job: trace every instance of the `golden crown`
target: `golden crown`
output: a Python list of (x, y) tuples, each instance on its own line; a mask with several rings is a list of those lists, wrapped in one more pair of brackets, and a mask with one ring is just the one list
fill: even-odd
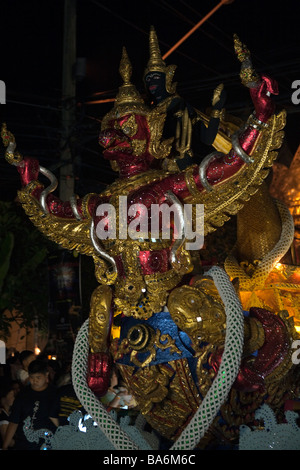
[(120, 87), (117, 95), (115, 101), (113, 109), (103, 118), (102, 123), (102, 129), (106, 127), (107, 122), (111, 119), (120, 117), (130, 113), (141, 114), (146, 114), (148, 110), (140, 94), (134, 85), (131, 83), (132, 67), (125, 47), (123, 47), (121, 60), (120, 62), (119, 71), (123, 81), (123, 83)]

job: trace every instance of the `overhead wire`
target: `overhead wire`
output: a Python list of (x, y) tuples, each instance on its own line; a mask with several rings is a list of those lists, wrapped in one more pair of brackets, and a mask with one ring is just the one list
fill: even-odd
[[(149, 31), (142, 28), (138, 26), (134, 23), (124, 17), (113, 11), (109, 8), (100, 3), (96, 0), (89, 0), (90, 2), (114, 16), (124, 23), (135, 29), (147, 37), (149, 36)], [(194, 63), (197, 62), (194, 58), (186, 54), (181, 51), (178, 51), (179, 54), (185, 57)], [(168, 48), (172, 47), (167, 43), (161, 41), (161, 44), (165, 46), (164, 47)]]
[[(180, 19), (191, 25), (194, 24), (195, 26), (195, 22), (186, 17), (182, 12), (172, 6), (165, 0), (161, 0), (158, 2), (155, 0), (149, 0), (154, 4), (162, 6), (165, 10), (171, 12)], [(225, 49), (232, 55), (234, 55), (234, 50), (225, 44), (224, 41), (218, 40), (217, 37), (208, 33), (205, 28), (201, 27), (199, 31), (217, 43), (221, 47)], [(261, 66), (265, 69), (266, 68), (271, 71), (274, 70), (274, 65), (268, 63), (263, 59), (256, 54), (258, 53), (251, 53), (252, 58), (254, 59), (257, 64)], [(223, 35), (227, 40), (231, 40), (233, 42), (231, 37), (217, 26), (214, 22), (209, 19), (208, 18), (206, 23)], [(201, 13), (192, 7), (188, 3), (183, 0), (180, 0), (180, 3), (191, 11), (195, 15), (202, 16)], [(286, 90), (289, 88), (286, 85), (282, 83), (282, 88)], [(275, 67), (277, 68), (278, 63)]]

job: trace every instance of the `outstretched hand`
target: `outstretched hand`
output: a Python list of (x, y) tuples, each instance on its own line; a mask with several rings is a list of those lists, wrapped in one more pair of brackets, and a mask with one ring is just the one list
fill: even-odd
[(261, 77), (261, 81), (256, 88), (250, 88), (250, 94), (255, 108), (256, 118), (263, 122), (267, 121), (273, 113), (275, 108), (275, 105), (271, 97), (272, 94), (277, 96), (278, 92), (278, 86), (277, 81), (266, 76), (262, 75)]

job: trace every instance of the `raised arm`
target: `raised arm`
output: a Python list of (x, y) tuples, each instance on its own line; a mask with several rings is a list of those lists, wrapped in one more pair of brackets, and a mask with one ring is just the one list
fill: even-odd
[[(179, 173), (169, 175), (160, 182), (149, 185), (147, 192), (153, 187), (155, 191), (157, 202), (163, 203), (165, 199), (167, 191), (172, 191), (174, 195), (184, 202), (190, 197), (197, 196), (204, 191), (208, 192), (212, 191), (215, 186), (223, 184), (228, 180), (235, 175), (246, 165), (253, 163), (252, 154), (259, 140), (263, 130), (268, 126), (268, 121), (275, 111), (275, 105), (271, 95), (277, 93), (277, 82), (265, 76), (261, 76), (254, 87), (249, 89), (254, 108), (254, 112), (249, 118), (245, 126), (232, 136), (232, 149), (226, 154), (215, 151), (206, 156), (200, 165), (193, 165), (186, 170)], [(132, 195), (131, 203), (137, 202), (142, 197), (139, 190)], [(140, 191), (144, 192), (145, 188)]]
[[(61, 218), (82, 220), (88, 218), (94, 214), (95, 209), (99, 202), (99, 196), (96, 194), (89, 194), (82, 199), (78, 199), (74, 196), (68, 201), (63, 201), (51, 193), (59, 186), (57, 180), (54, 174), (40, 165), (37, 159), (29, 157), (23, 157), (20, 153), (16, 151), (16, 142), (12, 133), (7, 130), (6, 124), (3, 123), (1, 133), (3, 143), (6, 148), (5, 157), (8, 162), (16, 167), (20, 177), (22, 188), (27, 188), (29, 194), (39, 202), (44, 212), (49, 213)], [(40, 173), (47, 177), (50, 181), (50, 185), (45, 188), (38, 178)]]
[(238, 60), (241, 62), (241, 67), (240, 76), (242, 84), (248, 88), (250, 93), (254, 108), (253, 112), (249, 117), (245, 126), (235, 133), (232, 137), (232, 148), (228, 154), (224, 154), (216, 151), (205, 157), (201, 164), (190, 168), (181, 175), (173, 175), (165, 180), (165, 185), (164, 190), (171, 190), (178, 197), (182, 200), (205, 190), (210, 192), (215, 185), (223, 183), (238, 172), (243, 166), (252, 162), (251, 155), (258, 143), (263, 130), (268, 126), (268, 122), (275, 110), (275, 105), (272, 95), (278, 95), (278, 87), (277, 82), (273, 79), (264, 75), (259, 76), (253, 68), (249, 51), (236, 35), (234, 38), (234, 45)]

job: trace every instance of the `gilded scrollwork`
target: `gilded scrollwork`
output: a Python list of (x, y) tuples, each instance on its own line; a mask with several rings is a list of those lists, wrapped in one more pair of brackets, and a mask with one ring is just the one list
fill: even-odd
[(166, 115), (161, 108), (157, 107), (150, 111), (147, 117), (149, 127), (151, 136), (149, 144), (149, 153), (157, 159), (162, 159), (167, 158), (170, 154), (172, 146), (174, 139), (174, 137), (168, 139), (162, 140), (162, 134)]
[(101, 285), (96, 288), (92, 294), (91, 299), (90, 306), (89, 329), (89, 341), (90, 347), (92, 352), (96, 352), (105, 350), (107, 346), (107, 337), (109, 333), (110, 321), (110, 316), (112, 297), (112, 291), (110, 287), (105, 285)]
[[(130, 354), (130, 361), (138, 367), (144, 368), (156, 359), (157, 349), (164, 350), (169, 349), (171, 353), (176, 353), (180, 355), (182, 354), (179, 348), (176, 346), (175, 341), (169, 334), (161, 334), (160, 329), (155, 330), (147, 324), (137, 324), (128, 331), (127, 337), (123, 339), (118, 347), (118, 351), (114, 355), (115, 360), (119, 359), (125, 354)], [(148, 355), (141, 361), (137, 355), (145, 352)]]
[(148, 423), (160, 433), (167, 438), (171, 439), (175, 438), (176, 433), (180, 433), (186, 422), (193, 414), (199, 406), (201, 399), (197, 388), (190, 374), (188, 362), (185, 358), (177, 361), (171, 361), (167, 364), (162, 364), (149, 366), (135, 370), (134, 367), (122, 365), (119, 366), (128, 388), (135, 397), (138, 404), (138, 408), (145, 417)]
[(139, 319), (149, 319), (155, 311), (160, 311), (166, 304), (169, 290), (175, 287), (183, 276), (174, 270), (170, 270), (164, 273), (157, 273), (146, 275), (139, 275), (137, 269), (125, 278), (118, 278), (115, 284), (115, 303), (118, 308), (122, 309), (124, 315), (129, 316)]
[(202, 342), (208, 342), (216, 345), (220, 345), (224, 344), (224, 340), (226, 328), (226, 318), (223, 304), (218, 301), (213, 297), (201, 290), (194, 287), (185, 285), (174, 289), (170, 294), (168, 300), (168, 308), (173, 319), (179, 328), (189, 334), (193, 341), (194, 348), (198, 351), (198, 345)]

